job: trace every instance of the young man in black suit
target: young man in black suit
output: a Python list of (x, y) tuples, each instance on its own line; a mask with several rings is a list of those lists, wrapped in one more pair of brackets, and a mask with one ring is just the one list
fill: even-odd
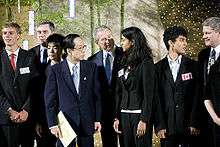
[(97, 44), (100, 50), (100, 51), (88, 58), (88, 60), (93, 61), (98, 67), (98, 75), (101, 86), (102, 106), (102, 131), (101, 131), (103, 147), (113, 147), (117, 146), (116, 134), (115, 133), (112, 126), (114, 106), (113, 107), (114, 101), (114, 94), (115, 82), (119, 68), (121, 58), (123, 53), (122, 48), (115, 46), (113, 36), (111, 30), (106, 26), (101, 26), (97, 28), (96, 27), (95, 38), (96, 44)]
[(37, 69), (40, 74), (39, 80), (36, 84), (35, 96), (34, 100), (35, 105), (34, 109), (36, 125), (35, 131), (36, 129), (36, 135), (37, 146), (40, 147), (50, 146), (51, 147), (55, 146), (54, 143), (54, 138), (52, 134), (50, 132), (47, 125), (45, 108), (44, 97), (44, 91), (46, 80), (46, 76), (45, 72), (48, 65), (48, 57), (46, 44), (46, 40), (49, 36), (53, 34), (55, 30), (55, 26), (52, 22), (48, 21), (45, 21), (40, 23), (36, 30), (36, 33), (39, 44), (36, 46), (30, 49), (30, 53), (31, 52), (35, 54), (35, 61)]
[(3, 26), (2, 32), (2, 36), (5, 44), (5, 48), (0, 52), (0, 108), (0, 130), (2, 131), (3, 135), (0, 140), (0, 146), (5, 147), (29, 147), (33, 146), (33, 142), (34, 138), (33, 133), (34, 130), (32, 116), (33, 111), (32, 107), (33, 91), (33, 86), (35, 79), (38, 75), (34, 62), (34, 54), (20, 48), (18, 42), (21, 33), (21, 29), (19, 25), (15, 23), (9, 23)]
[[(94, 147), (93, 135), (94, 131), (101, 131), (100, 117), (101, 119), (101, 103), (100, 90), (98, 78), (97, 68), (96, 64), (89, 61), (82, 60), (84, 59), (86, 46), (80, 36), (76, 34), (68, 34), (64, 40), (65, 48), (67, 51), (67, 57), (61, 62), (52, 66), (48, 76), (45, 88), (45, 100), (48, 124), (50, 128), (51, 133), (58, 137), (58, 138), (62, 137), (60, 129), (58, 126), (57, 117), (58, 112), (62, 111), (66, 118), (69, 123), (77, 135), (77, 141), (78, 147)], [(75, 147), (75, 140), (68, 146), (71, 147)], [(58, 142), (58, 147), (62, 147), (62, 143)]]
[[(212, 129), (211, 133), (211, 143), (214, 143), (208, 146), (212, 146), (216, 147), (220, 146), (220, 123), (219, 94), (219, 70), (219, 65), (220, 43), (220, 18), (218, 17), (212, 17), (207, 19), (203, 22), (203, 38), (205, 42), (205, 44), (208, 48), (205, 49), (200, 52), (198, 60), (200, 64), (200, 71), (201, 75), (200, 78), (202, 82), (200, 85), (204, 89), (205, 93), (206, 94), (201, 97), (206, 100), (204, 100), (205, 106), (208, 112), (212, 119), (210, 123)], [(203, 139), (206, 141), (208, 136), (206, 131), (206, 137), (205, 139), (205, 134)], [(206, 121), (208, 120), (204, 120), (202, 121)]]
[(189, 140), (191, 135), (199, 135), (197, 113), (198, 104), (197, 97), (197, 65), (195, 61), (188, 58), (184, 56), (186, 50), (187, 44), (187, 33), (185, 29), (179, 26), (174, 26), (165, 30), (164, 35), (164, 42), (168, 50), (168, 55), (156, 64), (157, 71), (158, 89), (158, 93), (160, 100), (162, 111), (161, 113), (163, 117), (161, 121), (160, 128), (155, 128), (158, 130), (157, 134), (161, 139), (161, 147), (176, 147), (180, 145), (184, 147), (191, 145)]

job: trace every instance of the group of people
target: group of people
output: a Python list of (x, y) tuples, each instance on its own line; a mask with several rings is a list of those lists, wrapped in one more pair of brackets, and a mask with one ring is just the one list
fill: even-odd
[(115, 147), (119, 145), (123, 147), (152, 147), (153, 126), (156, 134), (160, 139), (161, 147), (194, 147), (198, 146), (215, 147), (220, 146), (220, 98), (220, 85), (220, 61), (219, 57), (220, 49), (220, 17), (210, 17), (203, 22), (203, 38), (207, 47), (199, 53), (198, 62), (185, 56), (187, 45), (187, 30), (180, 26), (173, 26), (164, 30), (163, 41), (168, 51), (167, 56), (154, 65), (152, 51), (144, 34), (138, 27), (128, 27), (121, 31), (121, 47), (116, 46), (114, 40), (111, 29), (106, 26), (100, 26), (96, 28), (94, 37), (99, 51), (85, 60), (84, 59), (87, 48), (82, 37), (77, 34), (69, 34), (65, 36), (55, 33), (55, 26), (52, 22), (46, 21), (39, 24), (36, 30), (37, 37), (40, 44), (29, 50), (23, 50), (18, 43), (21, 33), (21, 27), (16, 23), (6, 23), (2, 29), (2, 36), (5, 47), (1, 47), (0, 58), (0, 147), (33, 147), (35, 139), (38, 147), (63, 147), (59, 138), (63, 138), (57, 117), (61, 110), (78, 137), (67, 147), (94, 147), (93, 135), (96, 130), (101, 132), (103, 147)]

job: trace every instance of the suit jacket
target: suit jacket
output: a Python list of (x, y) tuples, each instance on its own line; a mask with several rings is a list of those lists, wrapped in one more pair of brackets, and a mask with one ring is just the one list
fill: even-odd
[(34, 54), (35, 57), (34, 62), (35, 60), (36, 67), (40, 75), (39, 75), (38, 79), (35, 84), (34, 99), (34, 114), (35, 120), (39, 123), (44, 127), (47, 128), (47, 124), (45, 108), (44, 96), (44, 92), (46, 80), (46, 69), (48, 65), (48, 62), (47, 64), (43, 63), (40, 62), (40, 45), (37, 45), (29, 50), (30, 52)]
[(98, 67), (98, 75), (100, 83), (101, 92), (102, 102), (102, 119), (103, 121), (107, 121), (112, 124), (114, 108), (114, 102), (115, 104), (114, 97), (114, 93), (116, 80), (118, 71), (120, 68), (120, 63), (122, 56), (123, 53), (122, 48), (116, 47), (114, 53), (113, 51), (114, 56), (114, 60), (113, 64), (112, 75), (111, 83), (109, 85), (108, 80), (105, 72), (105, 68), (103, 62), (103, 52), (102, 50), (100, 51), (88, 58), (89, 61), (93, 61)]
[[(201, 90), (202, 88), (204, 92), (205, 90), (205, 86), (207, 82), (208, 75), (207, 72), (208, 72), (207, 70), (209, 59), (211, 48), (206, 48), (199, 52), (198, 57), (198, 68), (199, 72), (198, 73), (198, 77), (200, 82)], [(202, 95), (202, 96), (203, 97), (205, 95)], [(204, 94), (205, 93), (200, 93), (203, 94)]]
[(7, 53), (4, 48), (4, 50), (0, 53), (0, 105), (1, 109), (0, 110), (0, 124), (10, 124), (11, 122), (9, 116), (7, 115), (7, 111), (9, 107), (11, 107), (18, 112), (24, 109), (25, 110), (29, 113), (29, 119), (31, 116), (32, 107), (31, 104), (32, 98), (32, 94), (34, 86), (33, 85), (35, 81), (35, 79), (38, 75), (34, 62), (34, 55), (31, 53), (22, 49), (19, 49), (19, 51), (16, 65), (16, 69), (14, 72), (13, 70), (8, 57)]
[(120, 112), (122, 109), (127, 110), (141, 110), (140, 119), (141, 120), (148, 123), (151, 121), (151, 117), (153, 105), (153, 101), (155, 92), (155, 82), (156, 84), (155, 75), (155, 68), (152, 59), (145, 58), (142, 62), (142, 63), (138, 65), (135, 69), (130, 71), (126, 80), (124, 77), (124, 73), (123, 69), (118, 72), (118, 75), (116, 87), (116, 92), (115, 96), (116, 102), (115, 117), (119, 119)]
[(192, 126), (198, 128), (198, 107), (197, 84), (197, 65), (196, 61), (190, 59), (184, 56), (182, 56), (181, 62), (176, 81), (174, 82), (171, 70), (168, 61), (167, 56), (156, 64), (157, 71), (158, 89), (158, 93), (162, 109), (161, 115), (162, 113), (164, 119), (159, 121), (166, 124), (161, 124), (161, 126), (165, 126), (167, 130), (168, 135), (184, 134), (188, 133), (188, 127)]
[(87, 61), (80, 61), (80, 76), (79, 93), (78, 95), (72, 79), (68, 65), (67, 60), (62, 61), (62, 62), (51, 67), (48, 76), (45, 88), (45, 97), (46, 111), (48, 122), (49, 127), (57, 125), (57, 115), (59, 111), (62, 111), (70, 124), (76, 132), (83, 131), (83, 133), (90, 135), (94, 132), (94, 121), (100, 121), (101, 109), (101, 103), (99, 83), (97, 73), (97, 68), (95, 64), (91, 62)]
[(211, 100), (213, 104), (214, 109), (218, 116), (220, 116), (220, 56), (219, 56), (215, 63), (216, 64), (213, 64), (210, 68), (209, 76), (207, 80), (207, 82), (205, 94), (205, 98)]

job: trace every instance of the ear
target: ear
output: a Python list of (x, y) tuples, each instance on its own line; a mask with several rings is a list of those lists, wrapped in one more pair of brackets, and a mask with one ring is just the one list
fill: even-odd
[(168, 42), (169, 46), (173, 46), (173, 43), (170, 39)]

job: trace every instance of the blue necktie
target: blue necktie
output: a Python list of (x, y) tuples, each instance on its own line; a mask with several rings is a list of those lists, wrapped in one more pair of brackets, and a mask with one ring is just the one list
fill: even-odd
[(78, 93), (79, 82), (78, 71), (78, 66), (76, 65), (74, 65), (72, 69), (73, 71), (73, 75), (72, 73), (73, 80), (77, 93)]
[(111, 63), (110, 59), (111, 55), (107, 53), (107, 55), (105, 61), (105, 70), (106, 76), (108, 80), (108, 83), (110, 83), (111, 79)]
[(47, 62), (47, 50), (45, 48), (41, 50), (41, 63), (46, 64)]

